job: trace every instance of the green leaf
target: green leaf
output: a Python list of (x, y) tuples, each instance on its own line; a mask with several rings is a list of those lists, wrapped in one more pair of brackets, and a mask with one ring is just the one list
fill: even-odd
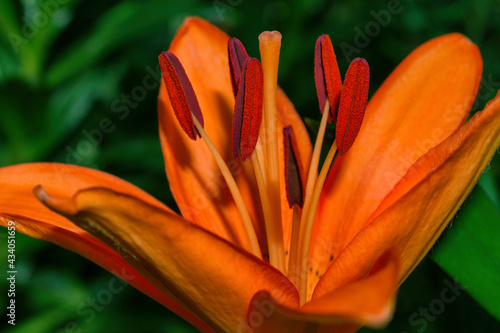
[(478, 182), (478, 185), (483, 189), (485, 193), (493, 203), (495, 203), (498, 208), (500, 208), (500, 194), (498, 186), (496, 182), (495, 176), (491, 168), (489, 168), (483, 173)]
[(131, 43), (156, 31), (175, 29), (171, 24), (174, 14), (177, 18), (180, 12), (189, 10), (190, 1), (178, 2), (174, 3), (156, 0), (136, 2), (129, 1), (120, 3), (104, 14), (99, 20), (95, 28), (75, 43), (61, 57), (50, 69), (47, 76), (47, 82), (49, 86), (54, 86), (71, 76), (75, 75), (92, 65), (117, 48), (127, 43)]
[[(56, 332), (55, 329), (62, 323), (71, 321), (72, 316), (75, 316), (70, 309), (66, 309), (62, 308), (58, 308), (48, 309), (42, 312), (25, 319), (21, 322), (16, 322), (16, 326), (10, 328), (9, 333), (20, 333), (31, 332), (35, 333), (44, 332)], [(60, 330), (63, 332), (65, 330)]]
[(4, 34), (15, 33), (19, 32), (19, 26), (16, 18), (14, 6), (14, 1), (10, 0), (0, 1), (0, 28)]
[(115, 90), (126, 69), (124, 66), (115, 65), (107, 68), (91, 70), (86, 72), (64, 85), (61, 85), (50, 97), (44, 119), (43, 134), (37, 144), (37, 150), (42, 155), (52, 148), (76, 129), (91, 110), (95, 102), (99, 100), (108, 102), (119, 93)]
[(473, 297), (492, 315), (500, 320), (500, 288), (497, 288), (500, 284), (500, 211), (497, 206), (481, 187), (477, 187), (472, 195), (458, 214), (451, 228), (444, 234), (431, 257), (437, 264), (464, 286), (469, 294)]

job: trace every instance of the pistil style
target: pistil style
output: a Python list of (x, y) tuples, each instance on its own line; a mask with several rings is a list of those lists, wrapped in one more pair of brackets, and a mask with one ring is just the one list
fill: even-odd
[(285, 259), (283, 239), (283, 233), (281, 213), (281, 198), (279, 174), (278, 128), (277, 119), (277, 79), (279, 58), (281, 43), (281, 34), (275, 30), (271, 32), (263, 32), (259, 37), (259, 47), (261, 55), (261, 59), (264, 75), (264, 100), (265, 142), (266, 146), (265, 157), (267, 175), (266, 179), (273, 219), (272, 227), (273, 233), (276, 237), (272, 241), (275, 248), (278, 254), (278, 260), (275, 267), (285, 274)]

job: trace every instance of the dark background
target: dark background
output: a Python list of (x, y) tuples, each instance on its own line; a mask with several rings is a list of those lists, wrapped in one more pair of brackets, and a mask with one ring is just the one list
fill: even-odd
[[(35, 1), (0, 1), (0, 166), (37, 161), (55, 161), (82, 165), (106, 171), (132, 182), (171, 206), (175, 207), (164, 173), (163, 161), (158, 138), (156, 104), (157, 89), (151, 89), (132, 106), (127, 116), (112, 111), (124, 94), (131, 94), (135, 86), (142, 86), (144, 77), (156, 71), (158, 54), (167, 48), (177, 28), (186, 16), (197, 15), (207, 19), (242, 41), (251, 55), (258, 56), (258, 35), (265, 30), (279, 30), (283, 36), (279, 77), (279, 82), (303, 117), (319, 120), (313, 73), (314, 46), (317, 36), (328, 33), (336, 49), (340, 69), (343, 74), (350, 63), (339, 45), (344, 42), (360, 50), (349, 58), (360, 56), (368, 60), (371, 68), (370, 96), (400, 61), (417, 46), (435, 36), (455, 31), (463, 33), (479, 46), (484, 60), (484, 77), (487, 83), (481, 88), (475, 111), (481, 109), (500, 87), (500, 2), (492, 0), (468, 1), (400, 1), (351, 1), (300, 0), (286, 1), (217, 0), (213, 1), (180, 0), (170, 1), (75, 1), (71, 0)], [(88, 298), (94, 298), (114, 277), (87, 260), (53, 245), (18, 234), (16, 252), (18, 268), (16, 302), (18, 306), (16, 326), (7, 328), (8, 333), (40, 332), (194, 332), (191, 326), (128, 285), (97, 312), (88, 311), (83, 315), (77, 313), (77, 308), (89, 310)], [(445, 287), (454, 280), (430, 258), (426, 258), (401, 288), (394, 320), (385, 332), (485, 332), (500, 331), (500, 324), (464, 290), (437, 315), (422, 321), (420, 311), (435, 305)], [(114, 129), (78, 158), (71, 154), (87, 137), (85, 133), (97, 128), (105, 116), (113, 121)], [(497, 153), (488, 172), (488, 187), (498, 190), (500, 167)], [(381, 11), (387, 11), (390, 3), (395, 3), (399, 11), (390, 15), (390, 22), (376, 23)], [(377, 26), (377, 30), (361, 47), (359, 33)], [(7, 297), (1, 297), (0, 308), (5, 310)], [(0, 290), (7, 290), (6, 279), (1, 279)], [(7, 252), (2, 250), (0, 256), (3, 268)], [(7, 319), (3, 315), (0, 327), (5, 328)], [(39, 19), (39, 27), (33, 25), (35, 17)], [(6, 234), (2, 231), (1, 246)]]

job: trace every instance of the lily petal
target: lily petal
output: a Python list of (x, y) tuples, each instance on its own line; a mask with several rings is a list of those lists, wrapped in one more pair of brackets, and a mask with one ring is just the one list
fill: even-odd
[(351, 282), (307, 303), (300, 309), (287, 307), (277, 302), (266, 292), (261, 292), (256, 295), (251, 303), (248, 316), (249, 325), (254, 326), (254, 332), (330, 332), (354, 330), (362, 325), (379, 328), (386, 325), (392, 317), (394, 311), (396, 290), (399, 282), (399, 255), (393, 248), (384, 253), (373, 268), (364, 273), (368, 276)]
[(479, 112), (449, 138), (426, 154), (413, 165), (407, 174), (381, 204), (367, 225), (331, 265), (317, 286), (313, 297), (320, 297), (346, 280), (355, 279), (363, 274), (362, 269), (368, 266), (385, 248), (394, 246), (400, 251), (402, 260), (399, 280), (401, 284), (428, 252), (468, 195), (500, 144), (500, 92), (493, 100), (489, 102), (483, 111)]
[(254, 294), (261, 290), (268, 290), (283, 303), (289, 306), (296, 306), (298, 302), (298, 293), (290, 281), (276, 269), (226, 241), (183, 219), (169, 210), (149, 204), (132, 196), (103, 188), (94, 188), (80, 191), (70, 201), (44, 195), (44, 203), (54, 210), (70, 218), (75, 224), (87, 230), (106, 243), (116, 247), (125, 258), (130, 263), (143, 274), (148, 274), (156, 280), (151, 282), (160, 290), (166, 288), (171, 291), (204, 321), (217, 331), (232, 331), (245, 321), (247, 306)]
[[(198, 18), (188, 18), (178, 31), (169, 49), (179, 58), (193, 86), (203, 113), (205, 122), (205, 130), (228, 165), (238, 185), (256, 228), (259, 239), (265, 253), (266, 238), (264, 234), (263, 216), (260, 207), (259, 194), (250, 163), (244, 163), (232, 157), (231, 134), (234, 100), (230, 78), (227, 50), (228, 36), (223, 32), (208, 22)], [(165, 166), (171, 190), (182, 213), (186, 219), (231, 242), (238, 245), (236, 233), (245, 233), (240, 223), (241, 219), (225, 183), (210, 153), (202, 142), (193, 142), (183, 133), (171, 107), (165, 87), (162, 84), (158, 98), (159, 108), (160, 135), (165, 162)], [(278, 134), (284, 126), (292, 125), (296, 134), (308, 139), (307, 131), (292, 104), (280, 90), (278, 96), (278, 115), (279, 125)], [(309, 140), (300, 140), (300, 153), (305, 162), (310, 156), (311, 145)], [(291, 225), (291, 212), (287, 212), (287, 216), (284, 220), (284, 225)], [(286, 207), (286, 199), (284, 195), (282, 207)], [(280, 147), (280, 154), (283, 154), (283, 147)], [(283, 178), (282, 183), (283, 189), (285, 184)]]
[[(344, 156), (338, 156), (330, 172), (324, 188), (313, 232), (311, 252), (313, 270), (323, 273), (330, 263), (330, 256), (336, 257), (358, 233), (380, 203), (394, 187), (415, 161), (450, 135), (464, 122), (474, 101), (479, 86), (482, 69), (482, 60), (477, 46), (464, 36), (455, 33), (433, 39), (417, 48), (391, 74), (369, 102), (360, 132), (348, 154)], [(314, 258), (314, 252), (327, 252), (322, 258)], [(310, 293), (318, 280), (311, 276)]]
[(114, 176), (98, 171), (76, 166), (53, 163), (32, 163), (0, 168), (0, 182), (2, 190), (0, 194), (0, 225), (5, 226), (12, 220), (16, 222), (16, 231), (38, 239), (45, 240), (77, 253), (90, 260), (119, 277), (139, 290), (168, 308), (201, 330), (211, 331), (207, 325), (187, 310), (187, 306), (181, 307), (181, 302), (176, 299), (170, 299), (159, 291), (153, 286), (130, 265), (108, 246), (93, 236), (76, 226), (67, 219), (45, 207), (33, 194), (33, 187), (37, 184), (42, 184), (51, 192), (62, 198), (69, 198), (76, 192), (81, 189), (94, 186), (103, 186), (112, 187), (131, 194), (152, 205), (163, 207), (161, 203), (138, 188)]

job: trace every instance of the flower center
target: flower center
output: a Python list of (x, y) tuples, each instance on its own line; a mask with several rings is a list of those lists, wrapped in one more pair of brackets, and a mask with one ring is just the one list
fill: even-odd
[[(314, 71), (320, 109), (323, 114), (310, 162), (306, 182), (303, 176), (303, 168), (292, 126), (283, 128), (283, 142), (278, 141), (277, 78), (282, 34), (276, 31), (262, 33), (259, 37), (259, 44), (262, 66), (257, 59), (249, 57), (242, 43), (233, 37), (228, 42), (229, 69), (235, 101), (232, 135), (233, 157), (251, 161), (259, 191), (261, 206), (264, 218), (269, 254), (269, 263), (288, 276), (298, 289), (302, 304), (307, 301), (307, 276), (311, 236), (321, 192), (338, 147), (340, 156), (346, 154), (352, 145), (360, 129), (367, 102), (369, 79), (369, 68), (365, 59), (357, 58), (352, 61), (342, 83), (332, 44), (328, 35), (320, 36), (316, 44)], [(202, 138), (211, 152), (225, 179), (241, 217), (246, 236), (238, 240), (242, 247), (261, 259), (263, 255), (257, 239), (256, 233), (241, 194), (226, 164), (203, 129), (203, 117), (191, 84), (179, 60), (170, 52), (163, 52), (159, 57), (162, 73), (172, 106), (181, 127), (191, 139)], [(281, 201), (280, 171), (285, 172), (286, 196), (293, 213), (289, 261), (285, 261), (286, 256), (283, 235)], [(336, 138), (318, 174), (319, 161), (327, 120), (336, 122)], [(280, 169), (280, 144), (285, 158)]]

